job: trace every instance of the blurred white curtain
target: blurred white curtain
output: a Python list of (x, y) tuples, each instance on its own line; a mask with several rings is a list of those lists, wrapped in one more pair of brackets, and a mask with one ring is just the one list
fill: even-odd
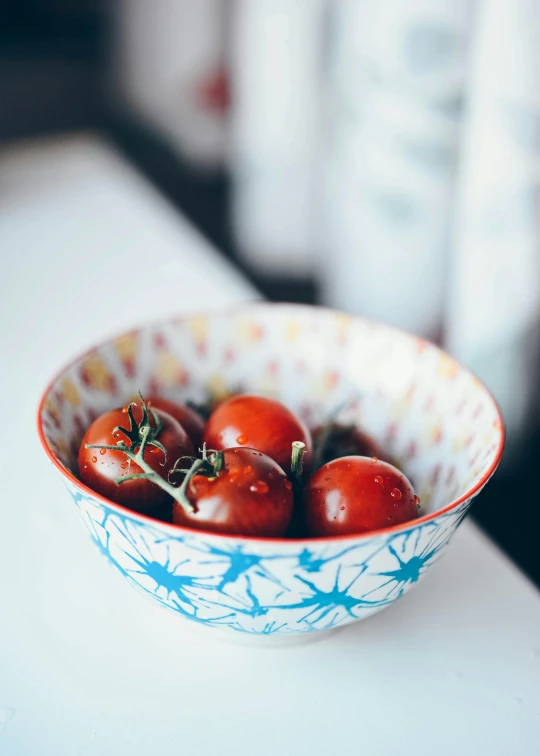
[(231, 76), (233, 104), (231, 119), (233, 197), (232, 220), (240, 252), (252, 269), (265, 273), (283, 273), (299, 276), (311, 271), (317, 244), (315, 222), (317, 187), (317, 157), (320, 153), (321, 42), (323, 31), (324, 0), (236, 0), (236, 14), (233, 35)]
[(468, 103), (464, 124), (449, 294), (447, 344), (453, 353), (477, 372), (491, 387), (502, 406), (510, 437), (514, 437), (527, 423), (535, 396), (539, 394), (538, 351), (540, 295), (540, 0), (484, 0), (478, 4), (472, 62), (467, 91)]
[(331, 44), (328, 102), (329, 133), (327, 143), (324, 218), (325, 252), (322, 257), (324, 294), (326, 302), (360, 314), (387, 321), (431, 338), (439, 337), (443, 327), (452, 205), (471, 24), (471, 3), (467, 0), (334, 0), (333, 9), (335, 20)]
[(214, 170), (224, 163), (227, 153), (227, 81), (226, 76), (229, 0), (116, 0), (113, 5), (114, 66), (116, 87), (124, 103), (144, 121), (158, 130), (178, 153), (199, 168)]

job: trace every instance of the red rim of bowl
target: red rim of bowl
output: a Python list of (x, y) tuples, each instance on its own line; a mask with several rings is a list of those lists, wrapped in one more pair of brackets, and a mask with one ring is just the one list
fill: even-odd
[(472, 371), (464, 367), (436, 345), (403, 329), (377, 321), (357, 316), (327, 307), (290, 303), (247, 302), (229, 307), (171, 317), (129, 329), (131, 333), (173, 322), (181, 322), (197, 316), (230, 315), (237, 313), (260, 309), (290, 309), (323, 312), (350, 316), (355, 321), (373, 325), (424, 344), (428, 347), (450, 358), (461, 370), (475, 378), (481, 388), (491, 400), (499, 422), (498, 432), (499, 436), (498, 446), (493, 460), (479, 481), (459, 497), (442, 508), (418, 518), (404, 523), (360, 534), (347, 534), (327, 537), (285, 538), (259, 537), (223, 534), (175, 525), (134, 511), (110, 500), (85, 485), (69, 470), (60, 462), (47, 443), (42, 422), (42, 416), (44, 404), (52, 388), (59, 378), (72, 366), (110, 340), (105, 338), (95, 346), (87, 349), (69, 362), (53, 376), (44, 390), (38, 404), (36, 421), (38, 434), (42, 447), (52, 463), (62, 475), (83, 492), (121, 514), (153, 526), (165, 528), (173, 533), (215, 538), (221, 540), (239, 540), (250, 542), (289, 544), (328, 543), (347, 540), (365, 540), (390, 533), (406, 532), (446, 514), (477, 494), (491, 478), (498, 466), (503, 452), (506, 432), (502, 413), (498, 404), (492, 393)]

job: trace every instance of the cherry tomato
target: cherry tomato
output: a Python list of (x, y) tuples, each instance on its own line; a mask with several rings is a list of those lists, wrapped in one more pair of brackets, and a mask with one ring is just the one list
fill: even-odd
[(395, 467), (383, 461), (361, 456), (348, 456), (331, 461), (317, 470), (307, 483), (304, 492), (304, 506), (305, 522), (308, 534), (315, 537), (359, 534), (399, 524), (415, 519), (418, 515), (418, 500), (408, 479)]
[(261, 452), (250, 448), (228, 448), (222, 452), (224, 466), (222, 470), (211, 477), (195, 474), (187, 484), (186, 493), (188, 500), (196, 510), (189, 514), (176, 500), (173, 504), (173, 522), (178, 525), (232, 535), (263, 537), (278, 537), (284, 535), (291, 520), (293, 509), (293, 498), (292, 485), (278, 464)]
[(280, 403), (271, 399), (249, 395), (237, 395), (223, 402), (214, 410), (207, 423), (204, 434), (204, 439), (209, 449), (225, 449), (238, 446), (244, 446), (256, 449), (271, 457), (287, 473), (291, 473), (291, 447), (293, 441), (302, 441), (305, 445), (305, 452), (303, 462), (304, 471), (308, 473), (311, 466), (312, 445), (311, 434), (300, 418)]
[[(123, 451), (92, 448), (87, 449), (86, 444), (105, 445), (116, 445), (118, 441), (123, 441), (131, 450), (136, 451), (128, 436), (120, 431), (113, 432), (116, 427), (120, 426), (129, 430), (130, 422), (127, 406), (104, 413), (94, 421), (86, 431), (81, 444), (78, 457), (80, 479), (93, 490), (102, 495), (135, 511), (151, 514), (171, 500), (170, 495), (153, 482), (146, 479), (129, 480), (120, 484), (115, 483), (115, 479), (142, 472), (141, 468), (127, 457)], [(156, 439), (167, 450), (167, 462), (161, 449), (149, 444), (144, 451), (144, 461), (165, 480), (176, 460), (185, 455), (193, 456), (193, 447), (185, 431), (176, 420), (164, 411), (157, 411), (162, 427)], [(137, 423), (141, 422), (143, 415), (141, 402), (132, 404), (133, 415)], [(156, 427), (152, 412), (148, 413), (152, 428)]]
[(338, 458), (346, 456), (358, 456), (375, 457), (389, 462), (388, 456), (375, 440), (355, 426), (347, 426), (336, 423), (315, 428), (312, 432), (314, 455), (317, 459), (317, 464), (321, 465)]
[(147, 406), (158, 410), (162, 410), (177, 420), (186, 432), (196, 451), (202, 446), (202, 442), (204, 427), (204, 420), (197, 412), (186, 404), (178, 403), (159, 397), (152, 396), (146, 399)]

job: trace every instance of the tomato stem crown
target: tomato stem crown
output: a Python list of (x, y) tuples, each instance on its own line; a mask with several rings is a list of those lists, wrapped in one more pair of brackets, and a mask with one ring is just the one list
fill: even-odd
[(224, 452), (212, 450), (209, 457), (205, 442), (202, 449), (202, 459), (194, 459), (190, 468), (186, 470), (181, 470), (186, 473), (184, 479), (178, 491), (178, 497), (174, 497), (183, 506), (186, 511), (191, 512), (196, 511), (187, 496), (188, 487), (196, 474), (205, 476), (210, 479), (217, 477), (225, 468)]
[[(147, 407), (140, 391), (143, 415), (140, 423), (136, 422), (133, 412), (134, 401), (128, 405), (128, 414), (130, 421), (130, 428), (126, 429), (117, 425), (113, 430), (113, 435), (119, 431), (125, 435), (130, 441), (129, 447), (123, 440), (118, 441), (116, 445), (85, 444), (85, 448), (95, 448), (123, 452), (129, 459), (140, 467), (143, 472), (126, 475), (115, 479), (115, 484), (120, 485), (130, 480), (145, 479), (150, 480), (168, 493), (185, 508), (188, 513), (192, 513), (194, 508), (185, 496), (180, 494), (181, 488), (175, 487), (151, 468), (144, 458), (144, 453), (147, 445), (152, 445), (163, 451), (165, 458), (162, 466), (167, 462), (167, 452), (163, 445), (156, 438), (163, 426), (158, 413), (151, 408), (151, 412), (155, 422), (155, 427), (151, 426)], [(181, 457), (175, 463), (169, 474), (178, 471), (177, 463), (187, 457)]]

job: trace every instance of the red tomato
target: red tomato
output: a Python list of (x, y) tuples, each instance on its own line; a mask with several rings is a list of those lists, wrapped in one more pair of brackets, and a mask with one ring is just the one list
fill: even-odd
[(317, 463), (321, 465), (338, 458), (346, 456), (358, 456), (375, 457), (389, 462), (388, 456), (375, 440), (355, 426), (347, 426), (332, 422), (329, 426), (319, 426), (312, 431), (313, 446), (315, 451), (314, 455), (317, 459)]
[(291, 519), (293, 510), (293, 498), (292, 485), (279, 465), (263, 453), (249, 448), (228, 448), (223, 451), (224, 468), (212, 477), (195, 474), (187, 484), (186, 492), (188, 500), (196, 510), (189, 514), (176, 500), (173, 504), (173, 522), (178, 525), (232, 535), (263, 537), (278, 537), (284, 535)]
[(204, 419), (194, 410), (185, 404), (175, 402), (156, 396), (152, 396), (147, 399), (145, 399), (147, 406), (158, 410), (162, 410), (177, 420), (186, 432), (196, 451), (201, 448), (204, 428)]
[(288, 474), (291, 470), (291, 458), (292, 442), (301, 440), (305, 445), (305, 452), (303, 462), (304, 471), (309, 472), (311, 465), (312, 445), (311, 434), (300, 418), (280, 403), (271, 399), (249, 395), (237, 395), (223, 402), (214, 410), (207, 423), (204, 434), (204, 439), (209, 449), (225, 449), (240, 446), (244, 446), (256, 449), (271, 457)]
[[(139, 446), (131, 444), (129, 437), (121, 431), (113, 432), (116, 427), (130, 428), (130, 421), (126, 406), (107, 412), (96, 419), (86, 431), (80, 447), (78, 459), (80, 479), (93, 490), (102, 495), (135, 511), (149, 514), (153, 514), (155, 510), (171, 500), (170, 495), (155, 483), (146, 479), (129, 480), (120, 484), (115, 483), (115, 479), (142, 472), (141, 468), (127, 457), (124, 451), (92, 448), (86, 449), (85, 444), (108, 445), (116, 445), (118, 441), (123, 441), (134, 453)], [(193, 447), (185, 431), (175, 419), (165, 412), (157, 412), (162, 423), (162, 427), (156, 439), (164, 446), (167, 452), (167, 462), (161, 449), (148, 444), (144, 452), (144, 461), (165, 480), (177, 459), (185, 455), (193, 456)], [(141, 422), (143, 415), (141, 402), (133, 404), (133, 414), (137, 423)], [(152, 412), (149, 412), (150, 425), (156, 427)]]
[(408, 479), (392, 465), (382, 461), (360, 456), (350, 456), (334, 460), (322, 466), (309, 480), (304, 490), (304, 507), (306, 527), (309, 535), (315, 537), (359, 534), (403, 523), (418, 517), (418, 500)]

